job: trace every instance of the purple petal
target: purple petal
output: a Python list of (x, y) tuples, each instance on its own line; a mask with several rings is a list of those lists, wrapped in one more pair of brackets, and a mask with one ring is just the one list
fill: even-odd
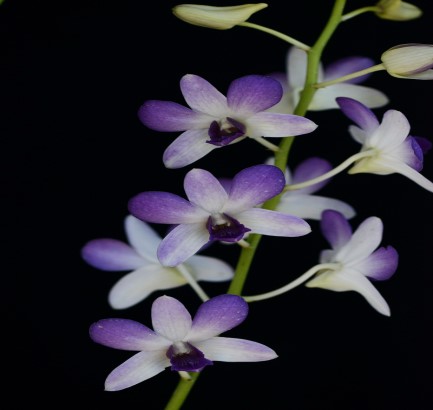
[(395, 272), (398, 266), (398, 261), (399, 257), (397, 251), (391, 246), (386, 247), (380, 247), (366, 259), (357, 264), (357, 269), (359, 269), (362, 273), (370, 278), (377, 280), (386, 280), (390, 278)]
[(227, 100), (229, 108), (238, 115), (245, 116), (250, 115), (267, 109), (278, 103), (282, 97), (283, 91), (281, 84), (276, 80), (267, 76), (255, 75), (248, 75), (235, 80), (230, 84), (227, 95)]
[(120, 279), (111, 289), (109, 293), (109, 302), (111, 307), (115, 309), (124, 309), (133, 306), (142, 301), (150, 295), (153, 291), (168, 289), (178, 287), (186, 284), (187, 282), (181, 274), (174, 269), (162, 267), (159, 263), (156, 265), (150, 265), (131, 272)]
[(235, 175), (232, 181), (231, 188), (229, 194), (229, 199), (225, 209), (228, 214), (253, 207), (266, 201), (281, 193), (285, 185), (285, 180), (283, 172), (279, 168), (272, 165), (263, 165), (250, 166), (244, 169)]
[[(196, 75), (188, 74), (183, 76), (180, 82), (181, 91), (188, 105), (194, 110), (211, 115), (214, 120), (219, 118), (226, 117), (229, 112), (226, 97), (211, 84), (203, 78)], [(211, 122), (210, 120), (207, 129)]]
[(146, 350), (154, 350), (164, 348), (168, 343), (165, 339), (157, 334), (146, 326), (138, 322), (129, 319), (112, 318), (108, 319), (103, 319), (96, 322), (91, 325), (89, 331), (90, 338), (95, 342), (115, 349), (135, 351)]
[(151, 129), (164, 132), (183, 131), (190, 129), (207, 128), (213, 119), (213, 118), (202, 113), (195, 112), (188, 108), (174, 102), (169, 101), (149, 100), (144, 103), (140, 108), (138, 112), (139, 118), (144, 125)]
[(184, 262), (200, 250), (205, 245), (209, 242), (209, 233), (206, 228), (206, 222), (203, 223), (180, 225), (176, 227), (164, 238), (159, 247), (157, 255), (162, 265), (167, 266), (176, 266), (179, 264)]
[(154, 331), (157, 333), (172, 341), (182, 341), (189, 331), (190, 331), (192, 322), (191, 316), (183, 304), (175, 298), (166, 295), (158, 297), (153, 303), (151, 310), (152, 323)]
[(321, 220), (321, 229), (322, 233), (329, 243), (333, 249), (337, 250), (349, 242), (352, 236), (352, 229), (349, 223), (345, 217), (339, 212), (332, 210), (327, 210), (323, 212)]
[(128, 207), (130, 213), (136, 217), (144, 221), (156, 223), (170, 224), (191, 223), (204, 218), (206, 214), (198, 208), (185, 199), (177, 195), (171, 193), (158, 191), (147, 191), (139, 194), (129, 200)]
[(208, 129), (202, 129), (198, 130), (190, 130), (185, 132), (175, 139), (165, 150), (163, 156), (163, 161), (165, 166), (172, 169), (186, 166), (200, 159), (213, 150), (220, 147), (215, 145), (206, 143), (208, 137), (207, 133)]
[(236, 295), (224, 294), (212, 298), (202, 304), (199, 308), (193, 320), (191, 329), (185, 339), (195, 345), (195, 341), (201, 341), (216, 336), (237, 326), (244, 321), (248, 314), (248, 305), (242, 297)]
[(213, 361), (230, 362), (257, 362), (270, 360), (278, 357), (275, 351), (264, 345), (259, 343), (243, 339), (220, 337), (216, 337), (196, 343), (196, 346), (205, 353), (206, 357)]
[(292, 237), (296, 237), (305, 235), (311, 232), (311, 226), (304, 220), (295, 216), (269, 210), (258, 208), (254, 208), (245, 211), (237, 215), (241, 223), (250, 228), (252, 233), (256, 233), (273, 236)]
[(272, 137), (277, 138), (307, 134), (315, 130), (318, 126), (314, 122), (304, 117), (290, 114), (277, 113), (271, 112), (260, 112), (248, 118), (246, 122), (248, 127), (248, 135), (251, 137)]
[(424, 155), (428, 153), (432, 147), (433, 145), (431, 141), (424, 137), (414, 136), (411, 137), (416, 140), (416, 141), (420, 147)]
[(173, 345), (168, 349), (167, 354), (170, 360), (171, 364), (171, 370), (176, 371), (198, 372), (202, 370), (205, 366), (209, 365), (213, 365), (213, 362), (205, 358), (203, 352), (198, 349), (189, 343), (184, 343), (180, 352), (176, 345)]
[(164, 351), (157, 350), (158, 351), (144, 351), (136, 354), (112, 371), (108, 376), (105, 382), (105, 391), (119, 391), (135, 385), (156, 375), (163, 371), (167, 367), (171, 365)]
[(194, 204), (212, 214), (220, 212), (227, 200), (228, 196), (226, 191), (217, 179), (208, 171), (201, 169), (193, 169), (187, 173), (184, 180), (184, 189), (189, 200)]
[(354, 122), (367, 133), (371, 133), (378, 128), (380, 124), (377, 118), (373, 112), (367, 107), (363, 104), (351, 98), (345, 97), (338, 97), (336, 100), (342, 111), (346, 116)]
[(96, 268), (107, 271), (123, 271), (136, 269), (147, 263), (132, 247), (125, 243), (118, 240), (106, 238), (108, 239), (97, 239), (87, 242), (81, 251), (82, 258), (90, 265)]
[[(326, 66), (324, 76), (324, 81), (329, 81), (370, 67), (374, 65), (374, 61), (372, 59), (365, 57), (351, 56), (353, 57), (348, 57), (337, 60), (330, 64)], [(366, 80), (371, 75), (369, 74), (350, 80), (344, 82), (353, 84), (362, 82)]]
[[(332, 169), (332, 165), (326, 160), (316, 157), (312, 157), (305, 160), (296, 167), (293, 172), (292, 180), (291, 184), (295, 184), (307, 181), (314, 178), (326, 173), (331, 169)], [(315, 184), (309, 187), (297, 190), (295, 194), (304, 194), (316, 192), (329, 182), (329, 178), (328, 180)]]

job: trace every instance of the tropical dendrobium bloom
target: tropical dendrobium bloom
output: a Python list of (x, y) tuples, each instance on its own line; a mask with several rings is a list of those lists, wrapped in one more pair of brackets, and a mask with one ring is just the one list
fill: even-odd
[(410, 125), (403, 113), (395, 110), (389, 110), (385, 112), (381, 124), (372, 111), (360, 102), (350, 98), (337, 98), (337, 102), (344, 114), (357, 124), (349, 126), (349, 132), (356, 141), (362, 144), (361, 152), (366, 155), (355, 161), (355, 165), (348, 170), (349, 174), (362, 173), (372, 173), (382, 175), (386, 175), (394, 173), (399, 173), (412, 180), (422, 187), (433, 193), (433, 183), (419, 173), (423, 166), (423, 155), (433, 146), (426, 138), (409, 135)]
[(379, 217), (370, 217), (363, 221), (353, 233), (350, 225), (341, 213), (331, 210), (323, 211), (321, 222), (321, 231), (333, 249), (321, 251), (320, 263), (338, 263), (338, 268), (322, 270), (312, 279), (305, 284), (308, 288), (316, 287), (340, 292), (345, 291), (355, 291), (361, 294), (370, 304), (374, 308), (383, 315), (390, 316), (390, 310), (388, 304), (373, 285), (369, 279), (381, 281), (388, 279), (395, 273), (398, 265), (398, 252), (391, 246), (378, 248), (383, 236), (383, 223)]
[(390, 75), (399, 78), (425, 80), (433, 80), (433, 44), (402, 44), (393, 47), (384, 52), (381, 57), (382, 64)]
[(284, 173), (273, 165), (262, 164), (246, 168), (235, 175), (228, 193), (215, 176), (203, 169), (192, 169), (186, 175), (184, 181), (184, 189), (189, 200), (168, 192), (152, 191), (140, 193), (131, 199), (128, 206), (131, 214), (142, 220), (149, 222), (176, 225), (161, 242), (157, 251), (158, 258), (164, 266), (175, 266), (185, 261), (205, 245), (217, 241), (232, 243), (241, 241), (248, 232), (274, 236), (295, 237), (308, 234), (311, 230), (309, 224), (301, 218), (279, 212), (263, 209), (257, 206), (281, 193), (285, 185)]
[(200, 76), (188, 74), (183, 76), (180, 82), (181, 91), (190, 108), (169, 101), (151, 100), (146, 101), (139, 109), (139, 117), (143, 124), (154, 130), (166, 132), (185, 131), (172, 142), (163, 154), (163, 162), (167, 168), (179, 168), (193, 163), (213, 150), (242, 140), (249, 137), (274, 150), (279, 149), (262, 137), (277, 138), (295, 136), (312, 132), (317, 128), (316, 124), (306, 118), (289, 114), (279, 114), (265, 111), (279, 102), (283, 93), (280, 83), (271, 77), (256, 75), (248, 75), (235, 80), (229, 85), (227, 98), (212, 85)]
[[(367, 79), (369, 75), (364, 75), (359, 77), (339, 83), (328, 86), (317, 90), (308, 108), (311, 111), (318, 111), (332, 109), (338, 109), (335, 98), (341, 96), (355, 98), (371, 108), (376, 108), (386, 105), (389, 101), (386, 95), (380, 91), (373, 88), (364, 86), (359, 84)], [(300, 92), (303, 90), (306, 76), (307, 60), (307, 52), (296, 47), (291, 47), (287, 53), (286, 64), (286, 73), (274, 73), (270, 75), (279, 81), (283, 87), (284, 93), (280, 102), (269, 109), (268, 111), (286, 113), (293, 113), (300, 97)], [(354, 56), (341, 59), (325, 67), (319, 63), (318, 83), (331, 81), (357, 71), (363, 70), (373, 65), (371, 58)]]
[(89, 331), (92, 340), (102, 345), (121, 350), (138, 351), (137, 353), (110, 373), (105, 382), (105, 391), (117, 391), (133, 386), (158, 374), (168, 367), (177, 372), (198, 372), (215, 361), (230, 362), (255, 362), (271, 360), (277, 357), (275, 351), (264, 345), (253, 341), (243, 339), (223, 337), (218, 335), (235, 327), (244, 321), (248, 313), (248, 305), (240, 296), (225, 294), (210, 299), (201, 305), (193, 319), (183, 304), (176, 299), (168, 296), (158, 297), (152, 304), (151, 315), (153, 330), (142, 324), (133, 320), (113, 318), (100, 320), (92, 324)]
[(420, 17), (422, 14), (422, 10), (416, 6), (410, 3), (405, 2), (400, 0), (381, 0), (375, 5), (378, 9), (375, 13), (377, 16), (383, 19), (398, 21), (402, 21), (411, 20)]
[(187, 284), (189, 277), (185, 278), (185, 268), (195, 281), (204, 281), (217, 282), (229, 280), (233, 277), (233, 268), (226, 263), (216, 258), (206, 256), (194, 255), (183, 266), (173, 267), (162, 266), (156, 256), (158, 244), (162, 241), (158, 234), (146, 223), (129, 214), (125, 219), (124, 224), (128, 243), (115, 239), (104, 238), (91, 240), (85, 244), (81, 251), (82, 258), (93, 267), (106, 271), (130, 271), (117, 282), (110, 290), (108, 300), (113, 309), (123, 309), (128, 308), (142, 301), (154, 291), (178, 287)]
[(190, 24), (210, 28), (222, 30), (233, 28), (235, 26), (248, 20), (251, 15), (267, 7), (267, 3), (259, 3), (255, 4), (247, 4), (236, 6), (231, 6), (219, 7), (194, 4), (183, 4), (175, 6), (172, 10), (175, 16), (184, 21)]
[[(313, 185), (296, 190), (284, 192), (281, 196), (275, 210), (297, 216), (304, 219), (320, 220), (323, 211), (329, 209), (335, 210), (341, 212), (345, 217), (349, 219), (356, 215), (353, 207), (343, 201), (336, 199), (313, 194), (325, 186), (331, 180), (328, 179)], [(297, 184), (314, 178), (327, 172), (332, 169), (332, 165), (323, 158), (312, 157), (305, 160), (294, 169), (293, 174), (288, 167), (285, 173), (286, 184)]]

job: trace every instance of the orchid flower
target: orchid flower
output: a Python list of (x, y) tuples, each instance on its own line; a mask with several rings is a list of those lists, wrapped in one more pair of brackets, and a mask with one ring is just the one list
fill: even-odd
[(253, 75), (245, 76), (233, 81), (230, 85), (226, 97), (207, 81), (198, 75), (187, 74), (180, 80), (180, 88), (189, 108), (171, 101), (148, 100), (139, 109), (139, 117), (143, 124), (151, 129), (164, 132), (173, 132), (184, 131), (167, 148), (163, 155), (163, 162), (167, 168), (180, 168), (195, 162), (213, 150), (242, 140), (248, 137), (253, 139), (275, 152), (279, 148), (262, 137), (277, 138), (295, 136), (312, 132), (317, 128), (316, 124), (304, 117), (288, 114), (279, 114), (265, 111), (279, 102), (283, 93), (281, 85), (274, 79), (265, 76)]
[[(330, 181), (329, 179), (299, 190), (287, 191), (282, 194), (278, 203), (274, 210), (294, 215), (304, 219), (320, 220), (322, 212), (327, 209), (332, 209), (341, 212), (346, 218), (350, 219), (355, 215), (355, 211), (352, 206), (340, 200), (322, 196), (315, 195), (313, 194), (325, 186)], [(312, 157), (305, 160), (296, 167), (292, 174), (289, 168), (286, 168), (285, 173), (286, 184), (297, 184), (312, 179), (329, 171), (332, 167), (330, 163), (323, 158)], [(267, 163), (272, 163), (273, 159), (269, 159)]]
[(168, 296), (160, 296), (152, 303), (151, 316), (154, 331), (143, 324), (132, 320), (115, 318), (99, 320), (90, 326), (89, 334), (93, 341), (102, 345), (117, 349), (138, 352), (110, 373), (105, 382), (105, 390), (110, 391), (122, 390), (135, 385), (160, 373), (167, 367), (179, 372), (198, 372), (215, 361), (230, 362), (259, 362), (273, 359), (278, 356), (272, 349), (262, 344), (245, 339), (221, 337), (218, 335), (235, 327), (244, 321), (248, 313), (248, 305), (240, 296), (226, 294), (215, 297), (203, 303), (198, 309), (193, 319), (183, 304), (176, 299)]
[(356, 141), (362, 144), (361, 153), (366, 154), (356, 161), (354, 166), (348, 170), (349, 174), (362, 173), (372, 173), (382, 175), (386, 175), (394, 173), (399, 173), (412, 180), (422, 187), (433, 193), (433, 183), (419, 173), (423, 167), (423, 155), (431, 148), (432, 144), (426, 138), (409, 135), (410, 125), (406, 117), (401, 112), (394, 110), (389, 110), (384, 113), (382, 124), (370, 109), (358, 101), (348, 98), (337, 98), (337, 102), (344, 114), (357, 124), (349, 126), (349, 132)]
[(130, 271), (117, 282), (110, 290), (108, 300), (112, 308), (117, 309), (128, 308), (142, 301), (153, 292), (183, 286), (189, 282), (195, 289), (203, 300), (208, 299), (196, 285), (196, 281), (204, 281), (217, 282), (230, 280), (233, 276), (233, 269), (226, 263), (216, 258), (196, 255), (192, 256), (183, 266), (167, 267), (161, 265), (156, 255), (158, 246), (161, 240), (157, 233), (146, 223), (128, 214), (124, 223), (128, 243), (113, 239), (104, 238), (92, 240), (85, 244), (81, 251), (82, 258), (91, 266), (106, 271)]
[(350, 225), (341, 213), (331, 210), (323, 211), (321, 222), (322, 233), (330, 244), (332, 249), (322, 251), (320, 258), (320, 263), (335, 263), (340, 264), (338, 268), (322, 270), (312, 279), (304, 285), (311, 288), (316, 287), (340, 292), (345, 291), (355, 291), (361, 294), (370, 304), (374, 308), (383, 315), (390, 316), (390, 310), (388, 304), (373, 285), (369, 279), (382, 281), (390, 278), (396, 271), (398, 264), (398, 252), (391, 246), (377, 248), (382, 240), (383, 230), (383, 223), (379, 217), (370, 217), (363, 221), (353, 234)]
[(157, 251), (158, 258), (164, 266), (175, 266), (185, 261), (205, 245), (215, 241), (230, 242), (240, 242), (247, 232), (275, 236), (293, 237), (305, 235), (311, 231), (309, 224), (301, 218), (279, 212), (258, 208), (258, 205), (281, 193), (285, 185), (284, 173), (273, 165), (262, 164), (245, 168), (234, 176), (229, 193), (224, 187), (210, 172), (200, 169), (192, 169), (185, 175), (184, 188), (189, 201), (172, 193), (156, 191), (142, 192), (131, 199), (128, 206), (131, 214), (142, 220), (149, 222), (176, 225), (161, 242)]
[[(373, 88), (357, 84), (364, 81), (368, 78), (368, 74), (353, 79), (316, 90), (313, 99), (308, 108), (311, 111), (318, 111), (339, 108), (335, 100), (338, 97), (352, 97), (362, 102), (372, 108), (381, 107), (387, 104), (389, 100), (385, 94), (380, 91)], [(306, 75), (307, 61), (307, 52), (296, 47), (291, 47), (288, 52), (286, 61), (287, 73), (273, 73), (271, 76), (281, 82), (284, 92), (281, 101), (267, 110), (272, 112), (293, 113), (300, 97), (300, 93), (303, 89)], [(325, 68), (319, 63), (318, 83), (330, 81), (346, 75), (369, 67), (373, 65), (373, 61), (366, 57), (348, 57), (336, 61)]]

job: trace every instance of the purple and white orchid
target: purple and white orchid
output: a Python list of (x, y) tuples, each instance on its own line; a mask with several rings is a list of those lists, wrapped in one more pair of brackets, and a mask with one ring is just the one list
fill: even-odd
[[(320, 220), (323, 211), (329, 209), (341, 212), (348, 220), (357, 214), (352, 206), (338, 199), (316, 195), (314, 194), (325, 186), (331, 180), (328, 179), (307, 187), (291, 191), (287, 191), (282, 194), (275, 210), (297, 216), (304, 219)], [(317, 177), (327, 172), (332, 169), (332, 166), (327, 160), (316, 157), (310, 157), (299, 164), (292, 172), (287, 166), (285, 173), (286, 184), (297, 184)], [(272, 163), (274, 158), (270, 158), (266, 163)]]
[(377, 248), (382, 240), (383, 230), (383, 223), (379, 217), (369, 217), (360, 224), (354, 234), (349, 223), (341, 213), (331, 210), (323, 211), (321, 222), (321, 231), (333, 249), (321, 251), (320, 263), (336, 263), (339, 268), (321, 270), (316, 276), (304, 285), (311, 288), (316, 287), (340, 292), (345, 291), (355, 291), (361, 294), (370, 304), (376, 310), (383, 315), (390, 316), (390, 310), (388, 304), (373, 285), (369, 279), (381, 281), (389, 279), (396, 271), (398, 264), (398, 252), (391, 246)]
[(249, 137), (272, 149), (278, 149), (262, 137), (277, 138), (295, 136), (312, 132), (317, 128), (316, 124), (306, 118), (289, 114), (278, 114), (265, 111), (280, 101), (283, 91), (279, 82), (267, 76), (253, 75), (244, 76), (235, 80), (230, 84), (226, 97), (211, 84), (200, 76), (188, 74), (181, 78), (180, 85), (182, 94), (190, 108), (171, 101), (148, 100), (140, 107), (138, 115), (143, 124), (151, 129), (164, 132), (183, 132), (168, 146), (163, 155), (163, 162), (167, 168), (180, 168), (195, 162), (213, 150), (242, 140)]
[[(155, 291), (169, 289), (182, 286), (188, 283), (188, 279), (184, 275), (184, 270), (178, 271), (180, 267), (168, 267), (161, 265), (157, 257), (157, 248), (161, 241), (159, 235), (146, 223), (129, 214), (125, 219), (124, 224), (126, 235), (129, 243), (114, 239), (104, 238), (91, 240), (85, 244), (81, 251), (82, 258), (91, 266), (104, 271), (131, 271), (117, 281), (110, 291), (108, 300), (111, 307), (115, 309), (123, 309), (128, 308), (142, 301)], [(217, 282), (230, 280), (233, 276), (233, 268), (223, 261), (213, 257), (194, 255), (183, 266), (195, 281), (204, 281)]]
[(258, 208), (257, 206), (281, 193), (285, 185), (284, 173), (273, 165), (262, 164), (246, 168), (235, 175), (228, 193), (215, 176), (206, 170), (193, 169), (186, 174), (184, 181), (184, 189), (189, 200), (168, 192), (152, 191), (140, 193), (131, 199), (128, 206), (131, 214), (142, 220), (153, 223), (172, 224), (176, 225), (161, 242), (156, 255), (164, 266), (175, 266), (185, 261), (205, 245), (215, 241), (219, 241), (232, 243), (241, 241), (248, 232), (274, 236), (295, 237), (308, 234), (311, 230), (309, 224), (301, 218), (280, 212)]
[(433, 193), (433, 183), (419, 173), (423, 167), (423, 157), (433, 144), (425, 138), (409, 135), (410, 125), (404, 114), (396, 110), (389, 110), (385, 112), (381, 123), (370, 109), (355, 99), (339, 97), (336, 101), (344, 114), (356, 124), (349, 127), (349, 132), (354, 139), (362, 145), (361, 152), (366, 155), (358, 159), (353, 167), (348, 170), (349, 174), (362, 173), (372, 173), (382, 175), (388, 175), (394, 173), (400, 173), (427, 190)]
[[(370, 75), (364, 75), (356, 78), (322, 88), (316, 90), (315, 94), (308, 108), (311, 111), (319, 111), (339, 108), (335, 100), (338, 97), (348, 97), (355, 98), (371, 108), (381, 107), (387, 104), (389, 100), (386, 95), (382, 92), (373, 88), (364, 86), (359, 84), (367, 79)], [(267, 111), (285, 113), (293, 113), (300, 97), (300, 93), (304, 87), (306, 75), (307, 61), (307, 52), (296, 47), (291, 47), (287, 54), (286, 65), (287, 69), (286, 73), (272, 73), (271, 76), (279, 81), (283, 88), (284, 92), (280, 102)], [(370, 58), (354, 56), (340, 59), (325, 67), (319, 63), (318, 83), (333, 80), (351, 73), (365, 69), (375, 64)]]
[(105, 382), (105, 391), (116, 391), (128, 388), (159, 374), (167, 367), (179, 372), (199, 372), (208, 365), (212, 365), (213, 361), (232, 362), (257, 362), (270, 360), (277, 357), (275, 351), (262, 344), (245, 339), (221, 337), (218, 335), (235, 327), (244, 321), (248, 313), (248, 305), (239, 295), (223, 294), (208, 300), (199, 307), (193, 319), (183, 304), (176, 299), (168, 296), (160, 296), (152, 304), (151, 315), (153, 330), (138, 322), (126, 319), (114, 318), (99, 320), (90, 326), (89, 334), (93, 341), (102, 345), (117, 349), (138, 352), (110, 373)]

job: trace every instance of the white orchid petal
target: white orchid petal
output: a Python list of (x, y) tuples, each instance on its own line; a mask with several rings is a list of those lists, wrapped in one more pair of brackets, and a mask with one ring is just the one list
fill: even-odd
[(112, 308), (117, 309), (123, 309), (128, 308), (142, 301), (154, 291), (174, 288), (183, 285), (187, 283), (181, 274), (174, 269), (162, 267), (158, 261), (158, 264), (147, 266), (134, 271), (122, 277), (111, 289), (109, 293), (109, 302)]

